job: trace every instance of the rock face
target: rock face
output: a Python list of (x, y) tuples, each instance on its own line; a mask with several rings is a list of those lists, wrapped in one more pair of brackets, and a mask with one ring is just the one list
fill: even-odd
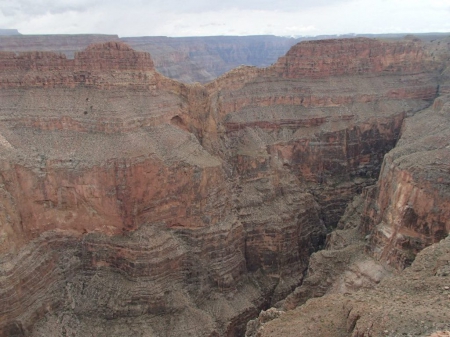
[[(444, 336), (450, 332), (448, 312), (448, 280), (450, 260), (448, 254), (449, 237), (448, 210), (448, 139), (449, 86), (448, 67), (444, 63), (439, 80), (439, 93), (432, 106), (405, 119), (398, 144), (385, 156), (377, 185), (364, 188), (364, 193), (350, 204), (340, 222), (339, 229), (327, 237), (327, 249), (312, 255), (304, 282), (283, 301), (276, 304), (282, 318), (273, 317), (273, 321), (261, 320), (262, 315), (248, 324), (246, 336), (290, 336), (294, 334), (305, 336), (394, 336), (403, 335)], [(436, 52), (436, 57), (448, 60), (449, 43), (438, 42), (428, 47)], [(396, 269), (405, 269), (399, 273), (392, 273)]]
[[(67, 305), (66, 297), (74, 298), (70, 307), (74, 316), (95, 311), (93, 319), (80, 327), (78, 334), (85, 335), (84, 331), (94, 331), (95, 316), (101, 323), (109, 317), (136, 317), (180, 310), (180, 317), (191, 316), (190, 308), (195, 309), (205, 322), (206, 335), (215, 331), (217, 322), (191, 302), (202, 296), (203, 289), (228, 289), (244, 277), (245, 266), (242, 227), (232, 212), (231, 197), (221, 159), (206, 152), (194, 136), (171, 123), (187, 106), (187, 89), (157, 74), (148, 53), (135, 52), (125, 45), (114, 42), (90, 47), (72, 60), (54, 54), (30, 53), (17, 55), (3, 54), (2, 85), (2, 239), (2, 304), (1, 323), (3, 335), (31, 334), (31, 323), (55, 308)], [(256, 291), (249, 292), (249, 301), (241, 300), (232, 309), (250, 311), (262, 296)], [(96, 311), (105, 295), (111, 298), (103, 310)], [(237, 312), (230, 310), (225, 323), (229, 324)], [(64, 326), (54, 329), (49, 326), (49, 330), (59, 336)], [(98, 283), (98, 272), (111, 280)], [(124, 278), (119, 293), (115, 290), (119, 285), (122, 273)], [(184, 329), (181, 322), (172, 329)], [(131, 230), (135, 236), (124, 239)], [(106, 291), (97, 294), (99, 285)], [(165, 300), (166, 296), (175, 296), (174, 300)], [(144, 294), (149, 287), (153, 290), (148, 295)]]
[(277, 63), (280, 72), (283, 76), (288, 78), (309, 77), (316, 78), (342, 75), (383, 72), (388, 73), (411, 72), (423, 71), (427, 64), (424, 59), (424, 51), (421, 47), (421, 43), (417, 40), (392, 42), (381, 42), (377, 40), (362, 38), (353, 39), (310, 41), (299, 44), (289, 50), (286, 56), (280, 58)]
[(264, 324), (263, 329), (259, 329), (256, 336), (331, 336), (344, 337), (417, 335), (422, 336), (447, 336), (450, 330), (449, 301), (448, 280), (450, 255), (449, 257), (450, 237), (439, 243), (423, 250), (417, 257), (413, 264), (398, 275), (383, 280), (375, 289), (343, 294), (334, 294), (309, 300), (306, 304), (283, 314), (278, 318)]
[(408, 119), (405, 123), (402, 132), (402, 136), (396, 148), (386, 155), (377, 186), (368, 193), (368, 200), (366, 212), (366, 231), (373, 233), (371, 241), (371, 248), (375, 256), (398, 267), (403, 268), (411, 263), (417, 253), (431, 244), (438, 242), (447, 236), (450, 231), (449, 211), (450, 201), (449, 186), (450, 148), (450, 135), (448, 127), (448, 117), (450, 110), (450, 100), (448, 96), (442, 96), (435, 101), (433, 106), (417, 115)]
[[(270, 68), (239, 67), (205, 86), (180, 84), (157, 73), (149, 54), (132, 50), (128, 45), (115, 41), (91, 46), (68, 59), (65, 55), (45, 52), (0, 52), (0, 205), (0, 303), (0, 335), (11, 336), (182, 336), (242, 336), (248, 320), (257, 316), (259, 311), (281, 300), (301, 284), (311, 253), (324, 246), (327, 231), (336, 227), (348, 203), (359, 191), (376, 182), (384, 154), (396, 145), (405, 117), (427, 108), (445, 86), (440, 87), (443, 53), (433, 55), (421, 41), (383, 42), (364, 39), (300, 43)], [(375, 228), (388, 211), (364, 215), (365, 228)], [(331, 56), (317, 62), (318, 53)], [(314, 61), (313, 73), (305, 68)], [(364, 266), (357, 265), (355, 271), (364, 272)]]

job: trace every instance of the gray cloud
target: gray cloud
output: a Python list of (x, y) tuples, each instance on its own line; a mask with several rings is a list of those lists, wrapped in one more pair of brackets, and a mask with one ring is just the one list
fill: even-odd
[(261, 10), (265, 11), (269, 10), (278, 11), (289, 11), (305, 9), (316, 7), (327, 6), (352, 1), (350, 0), (285, 0), (281, 1), (267, 0), (231, 0), (227, 1), (213, 0), (195, 0), (175, 1), (153, 0), (155, 1), (132, 0), (130, 4), (139, 4), (149, 6), (154, 6), (157, 11), (158, 9), (177, 13), (198, 13), (210, 11), (217, 11), (233, 9), (244, 10)]
[(101, 3), (101, 1), (83, 0), (16, 0), (13, 1), (9, 0), (0, 0), (0, 11), (6, 16), (20, 15), (25, 16), (43, 15), (48, 13), (53, 14), (59, 14), (72, 11), (79, 12), (85, 12), (88, 8), (96, 6)]
[(72, 11), (79, 12), (84, 12), (94, 8), (109, 8), (117, 6), (121, 7), (125, 6), (130, 9), (139, 8), (143, 8), (152, 9), (156, 12), (189, 13), (200, 13), (210, 11), (218, 11), (231, 9), (246, 10), (259, 10), (288, 11), (299, 10), (348, 2), (352, 0), (286, 0), (282, 1), (264, 0), (249, 0), (245, 1), (239, 0), (226, 1), (212, 0), (194, 0), (174, 1), (154, 0), (150, 1), (140, 0), (127, 0), (129, 1), (117, 0), (106, 1), (98, 0), (1, 0), (0, 3), (0, 11), (6, 16), (13, 16), (19, 14), (27, 16), (50, 14), (59, 14)]
[(232, 0), (226, 1), (208, 0), (108, 0), (0, 0), (0, 28), (15, 28), (25, 34), (74, 33), (97, 33), (118, 34), (122, 36), (155, 35), (181, 36), (204, 35), (240, 35), (263, 34), (286, 35), (303, 35), (363, 33), (450, 31), (450, 22), (448, 18), (448, 0), (286, 0), (282, 1), (270, 0)]

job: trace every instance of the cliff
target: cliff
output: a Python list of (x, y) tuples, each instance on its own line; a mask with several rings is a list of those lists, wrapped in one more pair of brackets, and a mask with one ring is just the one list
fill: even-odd
[(450, 43), (438, 41), (427, 46), (437, 58), (445, 60), (440, 69), (438, 96), (430, 107), (406, 118), (401, 129), (400, 138), (395, 147), (385, 155), (377, 183), (364, 189), (362, 195), (350, 203), (336, 230), (327, 237), (326, 249), (313, 254), (303, 283), (284, 300), (248, 324), (246, 336), (291, 336), (294, 332), (303, 336), (377, 336), (381, 335), (392, 336), (413, 334), (427, 336), (440, 336), (449, 334), (447, 302), (448, 290), (447, 282), (449, 258), (448, 253), (448, 236), (450, 229), (448, 222), (448, 152), (447, 122), (449, 101), (448, 90), (448, 54)]
[(376, 257), (401, 268), (410, 264), (414, 259), (415, 255), (424, 248), (445, 238), (450, 231), (450, 224), (448, 215), (450, 202), (450, 196), (446, 187), (449, 183), (448, 170), (450, 166), (448, 115), (450, 105), (448, 96), (441, 96), (435, 102), (432, 107), (408, 119), (403, 126), (401, 138), (395, 149), (388, 153), (385, 158), (377, 186), (369, 194), (365, 215), (365, 221), (366, 231), (372, 234), (371, 241), (371, 249)]
[[(74, 319), (81, 315), (76, 333), (82, 335), (101, 329), (97, 336), (105, 333), (120, 334), (121, 320), (127, 317), (139, 325), (140, 318), (156, 319), (157, 323), (142, 322), (141, 329), (151, 325), (156, 331), (167, 331), (165, 320), (178, 316), (179, 322), (171, 325), (175, 335), (184, 332), (186, 319), (196, 326), (200, 320), (204, 326), (204, 336), (216, 331), (232, 331), (245, 323), (245, 315), (254, 313), (264, 300), (260, 290), (246, 281), (242, 226), (237, 220), (231, 206), (231, 192), (220, 158), (205, 151), (194, 135), (184, 130), (180, 115), (187, 114), (189, 97), (198, 95), (199, 87), (187, 88), (156, 73), (148, 54), (134, 51), (124, 44), (113, 42), (94, 46), (76, 54), (73, 60), (51, 53), (2, 53), (2, 123), (2, 161), (1, 293), (2, 307), (0, 317), (1, 335), (33, 335), (44, 329), (47, 335), (61, 336), (72, 325), (53, 320), (70, 307)], [(213, 308), (220, 303), (228, 310), (228, 314), (212, 315)], [(238, 301), (225, 294), (236, 291), (249, 294)], [(204, 293), (222, 298), (203, 302)], [(116, 316), (115, 324), (105, 323)]]
[[(446, 87), (441, 75), (447, 49), (417, 41), (386, 42), (364, 39), (309, 42), (298, 44), (283, 58), (269, 68), (239, 67), (205, 86), (181, 84), (157, 73), (151, 56), (116, 41), (93, 45), (69, 58), (62, 54), (43, 52), (0, 52), (0, 179), (0, 302), (0, 335), (11, 336), (90, 336), (130, 336), (145, 331), (148, 335), (243, 336), (247, 321), (269, 306), (281, 300), (302, 283), (311, 254), (324, 246), (327, 233), (338, 225), (350, 199), (377, 180), (384, 157), (408, 131), (404, 119), (426, 109)], [(363, 213), (370, 231), (387, 212), (373, 214)], [(315, 61), (313, 75), (305, 66)], [(433, 110), (447, 105), (435, 101)], [(318, 52), (329, 57), (317, 61)], [(378, 200), (374, 192), (367, 201)], [(370, 247), (383, 246), (382, 239)]]

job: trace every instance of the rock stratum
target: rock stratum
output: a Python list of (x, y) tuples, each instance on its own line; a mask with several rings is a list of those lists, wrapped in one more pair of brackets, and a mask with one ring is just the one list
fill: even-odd
[[(448, 172), (446, 132), (449, 46), (447, 39), (426, 42), (415, 39), (387, 41), (362, 38), (300, 42), (269, 68), (239, 67), (205, 85), (180, 83), (158, 74), (149, 53), (136, 51), (119, 41), (94, 44), (70, 57), (52, 52), (0, 52), (0, 303), (0, 336), (244, 336), (247, 322), (272, 305), (290, 310), (331, 289), (336, 292), (372, 287), (394, 269), (407, 267), (420, 250), (444, 238), (449, 233), (447, 188)], [(314, 280), (313, 270), (323, 270), (320, 256), (329, 254), (343, 260), (342, 268), (322, 272), (329, 275), (320, 292), (308, 287), (321, 283), (321, 278)], [(354, 237), (368, 235), (367, 246), (352, 238), (351, 245), (326, 234), (336, 227), (352, 227)], [(352, 265), (351, 283), (345, 283), (339, 273), (347, 270)], [(431, 170), (423, 169), (428, 157), (436, 161)], [(362, 201), (351, 201), (363, 191)], [(309, 256), (327, 245), (326, 251)]]

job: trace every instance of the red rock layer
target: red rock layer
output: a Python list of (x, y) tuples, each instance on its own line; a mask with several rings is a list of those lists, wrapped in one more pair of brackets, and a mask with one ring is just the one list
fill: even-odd
[(309, 41), (298, 44), (289, 50), (286, 56), (280, 58), (274, 67), (279, 74), (287, 78), (298, 78), (305, 77), (314, 78), (369, 73), (394, 73), (419, 72), (425, 69), (423, 44), (419, 41), (410, 41), (384, 42), (377, 40), (365, 38), (352, 39)]
[[(144, 84), (149, 87), (148, 79), (149, 75), (147, 72), (154, 72), (154, 65), (149, 54), (135, 51), (125, 44), (120, 42), (108, 42), (103, 44), (89, 46), (85, 51), (77, 52), (74, 59), (67, 59), (65, 55), (48, 52), (22, 52), (17, 54), (13, 52), (0, 52), (0, 69), (2, 76), (0, 83), (0, 88), (37, 87), (74, 87), (78, 85), (85, 85), (98, 87), (116, 85), (135, 85), (137, 89)], [(116, 71), (122, 72), (116, 79)], [(103, 78), (104, 74), (110, 78)]]
[(154, 70), (153, 62), (149, 54), (144, 52), (137, 52), (124, 43), (120, 42), (107, 42), (102, 44), (95, 44), (88, 47), (83, 51), (77, 52), (74, 59), (67, 59), (65, 55), (48, 52), (22, 52), (17, 54), (13, 52), (2, 52), (1, 55), (0, 71), (4, 72), (11, 71), (19, 72), (22, 71), (55, 71), (59, 70), (72, 71), (107, 70), (105, 71), (124, 70)]

